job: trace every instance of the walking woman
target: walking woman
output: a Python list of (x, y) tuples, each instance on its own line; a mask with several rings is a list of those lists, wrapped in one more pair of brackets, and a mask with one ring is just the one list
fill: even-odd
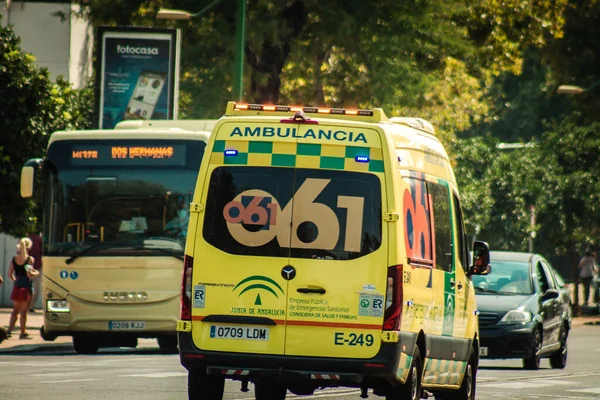
[(31, 239), (24, 237), (18, 241), (16, 253), (11, 262), (8, 275), (14, 281), (12, 293), (10, 298), (13, 302), (13, 309), (10, 318), (8, 330), (8, 337), (11, 337), (11, 332), (16, 323), (17, 317), (19, 317), (20, 327), (20, 339), (28, 339), (30, 338), (26, 330), (26, 323), (28, 308), (32, 293), (33, 288), (32, 279), (38, 276), (39, 272), (33, 268), (34, 258), (29, 256), (28, 252), (32, 245)]

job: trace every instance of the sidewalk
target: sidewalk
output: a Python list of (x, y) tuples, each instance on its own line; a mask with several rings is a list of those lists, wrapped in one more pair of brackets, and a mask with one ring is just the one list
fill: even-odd
[[(44, 341), (40, 335), (40, 329), (43, 325), (43, 311), (37, 309), (35, 313), (29, 313), (27, 319), (27, 333), (30, 335), (31, 339), (23, 340), (19, 339), (19, 324), (18, 319), (16, 325), (12, 333), (12, 337), (3, 341), (0, 345), (0, 356), (7, 351), (13, 352), (18, 351), (33, 351), (41, 346), (46, 346), (60, 344), (66, 345), (72, 343), (72, 339), (69, 337), (58, 337), (55, 341), (51, 342)], [(0, 326), (7, 327), (9, 323), (10, 315), (12, 310), (8, 308), (0, 308)]]

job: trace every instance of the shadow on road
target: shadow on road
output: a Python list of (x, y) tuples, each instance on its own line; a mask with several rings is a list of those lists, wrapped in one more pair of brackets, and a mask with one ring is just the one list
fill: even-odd
[[(0, 357), (5, 356), (68, 356), (81, 355), (76, 353), (71, 343), (64, 343), (66, 344), (38, 345), (23, 345), (12, 347), (12, 348), (0, 351)], [(108, 347), (106, 348), (100, 348), (97, 354), (84, 355), (86, 356), (97, 357), (112, 355), (173, 355), (178, 353), (171, 353), (162, 351), (158, 348), (126, 348)]]

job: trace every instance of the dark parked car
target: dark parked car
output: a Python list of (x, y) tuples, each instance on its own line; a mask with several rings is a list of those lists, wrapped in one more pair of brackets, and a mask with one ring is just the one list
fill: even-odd
[(572, 317), (570, 297), (562, 279), (558, 273), (545, 258), (538, 254), (511, 252), (490, 252), (492, 271), (487, 276), (472, 276), (476, 294), (481, 342), (480, 353), (481, 358), (507, 359), (512, 358), (522, 358), (524, 369), (538, 369), (541, 357), (549, 357), (552, 368), (565, 368), (567, 361), (567, 341)]

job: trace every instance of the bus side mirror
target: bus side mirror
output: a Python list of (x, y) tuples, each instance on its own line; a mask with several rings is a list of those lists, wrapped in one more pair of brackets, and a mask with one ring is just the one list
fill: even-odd
[(34, 188), (35, 176), (35, 170), (40, 167), (43, 163), (43, 159), (29, 159), (25, 164), (21, 172), (20, 193), (22, 198), (28, 198), (32, 197)]
[(20, 191), (21, 197), (26, 198), (30, 198), (33, 194), (33, 190), (35, 175), (35, 171), (34, 167), (30, 166), (23, 166), (21, 173), (21, 178)]
[(485, 242), (479, 241), (475, 241), (473, 247), (473, 265), (469, 269), (469, 275), (486, 275), (491, 272), (490, 257), (489, 245)]

